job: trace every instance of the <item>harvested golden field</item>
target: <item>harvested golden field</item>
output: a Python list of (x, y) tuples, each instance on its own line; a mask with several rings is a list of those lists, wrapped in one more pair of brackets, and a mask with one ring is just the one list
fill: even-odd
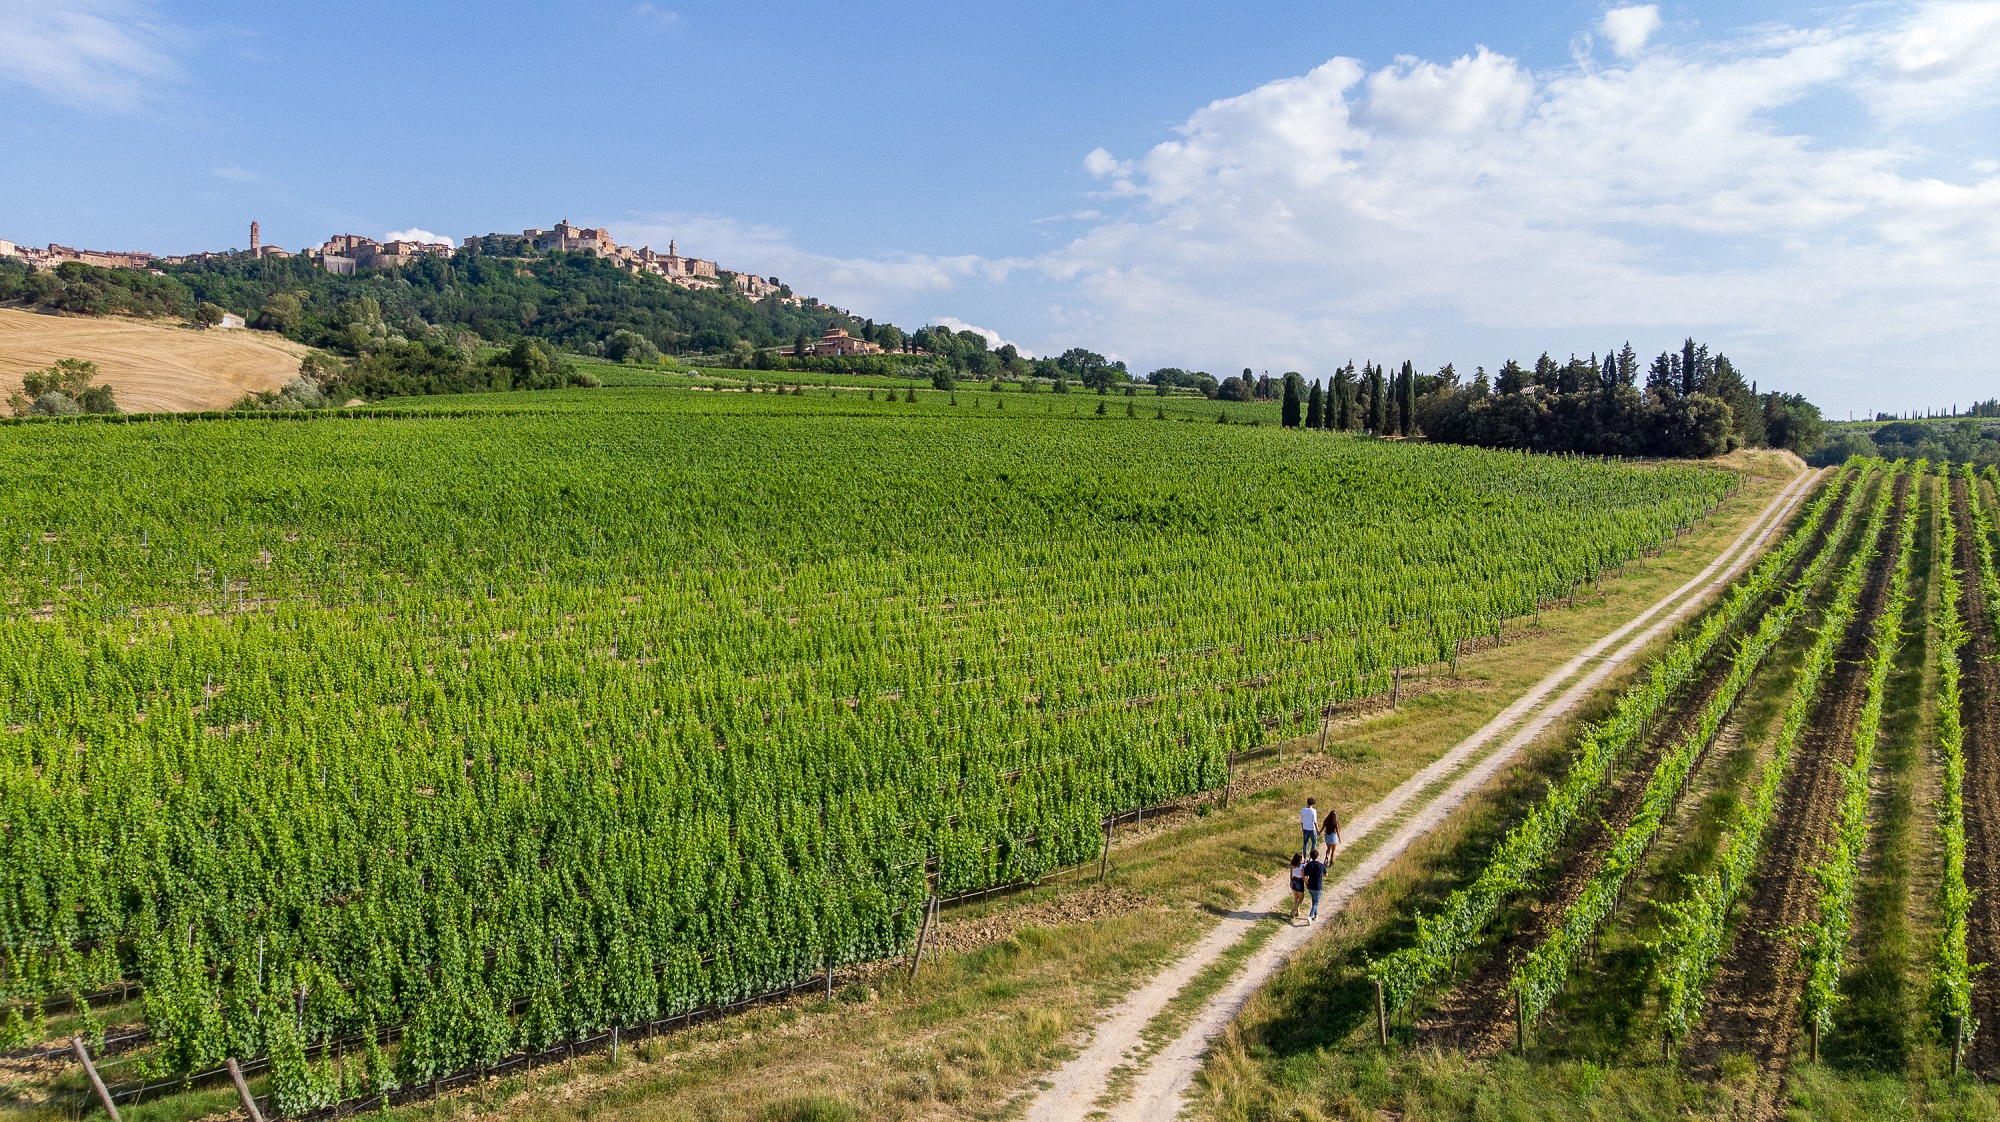
[(71, 356), (96, 362), (100, 381), (114, 388), (119, 408), (127, 412), (200, 410), (226, 407), (250, 391), (278, 389), (295, 373), (306, 348), (269, 332), (246, 330), (196, 330), (175, 324), (116, 317), (56, 316), (0, 307), (0, 397), (20, 391), (22, 374)]

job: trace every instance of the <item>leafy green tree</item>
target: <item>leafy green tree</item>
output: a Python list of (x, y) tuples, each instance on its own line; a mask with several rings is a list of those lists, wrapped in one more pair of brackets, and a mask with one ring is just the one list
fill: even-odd
[(1388, 410), (1388, 400), (1382, 366), (1371, 364), (1369, 368), (1368, 383), (1369, 412), (1367, 430), (1379, 436), (1387, 434), (1389, 417)]
[(1318, 430), (1323, 427), (1324, 411), (1323, 391), (1319, 382), (1315, 380), (1310, 387), (1304, 419), (1304, 427), (1309, 430)]
[(224, 314), (224, 309), (219, 305), (205, 301), (197, 303), (191, 317), (191, 322), (200, 327), (212, 327), (220, 323)]
[(634, 331), (621, 329), (615, 333), (605, 346), (605, 356), (615, 362), (641, 364), (650, 364), (658, 362), (662, 356), (661, 351), (651, 340)]
[(811, 352), (812, 344), (806, 332), (802, 327), (795, 335), (792, 353), (794, 357), (807, 357)]
[(1515, 360), (1509, 359), (1502, 366), (1494, 382), (1493, 389), (1495, 393), (1504, 395), (1522, 392), (1530, 383), (1527, 373)]
[(1818, 447), (1824, 437), (1825, 425), (1818, 407), (1800, 395), (1773, 392), (1763, 396), (1763, 417), (1767, 447), (1788, 449), (1802, 456), (1808, 455)]
[(267, 298), (254, 321), (255, 326), (287, 334), (296, 329), (303, 320), (305, 314), (302, 302), (296, 294), (289, 292), (276, 292)]

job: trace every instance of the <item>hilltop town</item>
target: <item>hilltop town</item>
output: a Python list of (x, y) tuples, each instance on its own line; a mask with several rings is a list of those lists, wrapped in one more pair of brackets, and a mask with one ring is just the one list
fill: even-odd
[[(477, 253), (503, 256), (559, 252), (591, 254), (636, 274), (650, 274), (689, 290), (730, 290), (752, 301), (774, 298), (796, 306), (806, 302), (776, 278), (719, 268), (713, 260), (680, 256), (675, 239), (663, 254), (647, 246), (634, 247), (617, 244), (607, 229), (578, 227), (564, 219), (551, 229), (529, 228), (518, 234), (490, 233), (468, 237), (461, 248)], [(43, 249), (0, 239), (0, 258), (13, 257), (36, 269), (53, 269), (69, 261), (105, 268), (158, 270), (158, 266), (243, 256), (255, 259), (292, 257), (291, 251), (263, 243), (259, 223), (252, 221), (248, 251), (208, 251), (182, 255), (160, 255), (147, 252), (80, 249), (51, 242)], [(350, 276), (369, 270), (407, 265), (427, 256), (448, 258), (457, 250), (447, 241), (381, 240), (344, 232), (301, 254), (330, 274)]]

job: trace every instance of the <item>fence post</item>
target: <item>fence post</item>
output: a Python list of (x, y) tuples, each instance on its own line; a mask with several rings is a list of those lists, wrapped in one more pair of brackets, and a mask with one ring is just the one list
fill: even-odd
[(910, 978), (914, 980), (922, 961), (922, 957), (928, 934), (932, 926), (936, 908), (936, 897), (934, 893), (926, 900), (924, 918), (913, 955), (910, 974)]
[(1375, 979), (1374, 986), (1375, 1009), (1380, 1046), (1386, 1048), (1389, 1042), (1387, 1018), (1383, 984), (1380, 979)]
[(226, 1067), (243, 1106), (251, 1122), (264, 1122), (262, 1114), (241, 1073), (237, 1060), (229, 1057), (226, 1061)]
[(94, 1089), (112, 1122), (122, 1122), (110, 1093), (91, 1059), (83, 1038), (79, 1035), (71, 1037), (71, 1044), (74, 1052), (84, 1067)]
[(1451, 675), (1454, 679), (1457, 677), (1460, 657), (1462, 653), (1464, 643), (1463, 638), (1455, 641), (1454, 652), (1451, 671)]
[(615, 1067), (618, 1061), (620, 1038), (620, 1031), (618, 1026), (614, 1025), (611, 1030), (610, 1053), (611, 1064)]
[(1235, 751), (1232, 747), (1226, 756), (1226, 782), (1223, 794), (1223, 809), (1228, 809), (1233, 791), (1233, 767)]
[(1397, 707), (1399, 702), (1401, 666), (1397, 665), (1394, 669), (1393, 673), (1392, 696), (1391, 700), (1393, 709)]
[(1821, 1027), (1815, 1015), (1812, 1020), (1811, 1035), (1810, 1061), (1815, 1064), (1819, 1063)]
[(1962, 1014), (1955, 1014), (1953, 1018), (1954, 1030), (1954, 1041), (1951, 1062), (1951, 1074), (1954, 1078), (1959, 1074), (1961, 1065), (1962, 1049), (1964, 1039)]
[(1525, 1044), (1526, 1024), (1524, 991), (1516, 989), (1516, 1046), (1517, 1054), (1525, 1056)]
[(1113, 816), (1107, 816), (1104, 823), (1105, 831), (1105, 838), (1102, 849), (1100, 863), (1100, 870), (1098, 880), (1101, 882), (1108, 868), (1108, 857), (1113, 834)]

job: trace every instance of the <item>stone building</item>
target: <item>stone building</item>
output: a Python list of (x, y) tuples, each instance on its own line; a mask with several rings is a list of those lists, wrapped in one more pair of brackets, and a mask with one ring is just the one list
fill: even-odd
[(850, 336), (846, 330), (832, 326), (826, 330), (820, 340), (811, 346), (811, 356), (837, 356), (879, 354), (883, 349), (878, 345)]
[(424, 256), (450, 256), (453, 247), (447, 243), (425, 243), (403, 240), (394, 240), (384, 243), (360, 235), (336, 234), (312, 253), (315, 263), (330, 273), (338, 275), (353, 275), (360, 269), (386, 267), (407, 264)]

